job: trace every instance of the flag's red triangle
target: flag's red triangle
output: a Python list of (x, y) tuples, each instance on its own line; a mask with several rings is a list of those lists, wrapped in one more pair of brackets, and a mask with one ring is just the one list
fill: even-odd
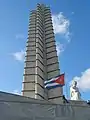
[(55, 81), (55, 82), (60, 84), (63, 85), (64, 83), (64, 74), (60, 75)]

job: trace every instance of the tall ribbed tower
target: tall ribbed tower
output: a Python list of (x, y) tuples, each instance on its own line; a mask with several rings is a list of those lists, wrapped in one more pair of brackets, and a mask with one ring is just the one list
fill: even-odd
[(37, 6), (36, 10), (31, 11), (30, 16), (29, 23), (28, 38), (26, 48), (25, 64), (24, 71), (23, 89), (22, 92), (23, 96), (26, 96), (38, 99), (46, 99), (53, 102), (57, 103), (60, 102), (61, 97), (62, 93), (62, 88), (60, 87), (53, 89), (48, 90), (44, 88), (44, 81), (47, 80), (48, 80), (60, 74), (59, 65), (56, 49), (54, 33), (53, 29), (52, 20), (51, 16), (50, 7), (48, 7), (43, 4), (37, 4)]

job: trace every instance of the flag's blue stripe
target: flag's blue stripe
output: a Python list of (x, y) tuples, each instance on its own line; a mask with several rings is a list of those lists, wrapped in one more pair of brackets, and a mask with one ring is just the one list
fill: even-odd
[(53, 89), (57, 87), (61, 87), (65, 85), (64, 84), (62, 85), (58, 84), (60, 85), (50, 86), (45, 87), (48, 89)]
[(45, 85), (49, 83), (54, 83), (56, 79), (63, 75), (62, 73), (61, 75), (59, 75), (52, 79), (54, 80), (50, 81), (52, 78), (47, 80), (47, 81), (44, 82), (44, 86)]

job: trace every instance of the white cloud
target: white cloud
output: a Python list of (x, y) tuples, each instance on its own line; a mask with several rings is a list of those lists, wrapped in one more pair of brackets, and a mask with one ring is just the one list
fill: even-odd
[(23, 34), (17, 34), (16, 37), (16, 39), (21, 39), (25, 38)]
[(12, 54), (15, 59), (15, 60), (22, 61), (23, 61), (25, 56), (25, 53), (22, 49), (20, 52), (16, 52)]
[(88, 69), (83, 72), (82, 72), (80, 77), (77, 76), (72, 79), (75, 80), (78, 82), (78, 86), (82, 91), (86, 91), (90, 90), (90, 68)]
[(64, 16), (62, 12), (61, 12), (58, 14), (52, 15), (52, 19), (54, 31), (55, 34), (59, 34), (65, 37), (68, 41), (69, 43), (70, 39), (71, 34), (69, 30), (70, 24), (69, 18), (68, 20), (65, 16)]
[(59, 43), (56, 44), (57, 55), (60, 56), (61, 54), (65, 49), (64, 45)]

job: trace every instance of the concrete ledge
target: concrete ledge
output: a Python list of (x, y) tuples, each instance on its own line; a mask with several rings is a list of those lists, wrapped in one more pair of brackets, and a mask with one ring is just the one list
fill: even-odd
[(54, 30), (53, 27), (47, 27), (46, 29), (45, 27), (45, 32), (50, 30)]
[[(42, 35), (44, 31), (40, 30), (42, 29), (40, 28), (37, 26), (36, 25), (36, 30), (37, 34), (39, 31)], [(41, 20), (37, 18), (38, 22), (41, 22)]]
[(49, 74), (53, 72), (59, 71), (59, 69), (57, 68), (55, 69), (53, 69), (47, 72)]
[(27, 45), (26, 48), (26, 52), (29, 51), (36, 50), (36, 46), (32, 46), (34, 47)]
[(23, 90), (22, 92), (23, 96), (28, 96), (29, 97), (30, 95), (31, 98), (35, 98), (35, 90)]
[(36, 51), (36, 55), (37, 53), (41, 55), (43, 59), (43, 54), (40, 50), (40, 49), (37, 48)]
[(35, 93), (36, 98), (35, 96), (36, 99), (45, 100), (45, 98), (41, 95), (37, 93)]
[(53, 32), (53, 29), (50, 30), (45, 32), (45, 35)]
[(23, 74), (23, 76), (35, 75), (39, 76), (40, 78), (44, 80), (44, 78), (42, 78), (42, 76), (38, 74), (34, 74), (28, 73), (30, 74)]
[(31, 81), (29, 82), (35, 81), (35, 75), (25, 75), (23, 79), (24, 79), (23, 82), (28, 82)]
[(41, 85), (44, 89), (43, 85), (44, 87), (44, 81), (40, 76), (36, 75), (35, 78), (35, 83)]
[(23, 91), (34, 91), (35, 89), (35, 83), (29, 82), (24, 82), (23, 87)]
[(53, 37), (54, 39), (54, 34), (52, 33), (45, 36), (46, 39)]
[(36, 61), (31, 61), (29, 62), (25, 62), (25, 66), (24, 67), (25, 69), (29, 67), (32, 67), (30, 68), (35, 67), (36, 67)]
[(46, 45), (46, 49), (51, 48), (49, 47), (55, 46), (55, 41), (54, 41), (52, 42), (51, 42), (47, 44)]
[(40, 95), (44, 98), (44, 90), (39, 84), (35, 84), (36, 89), (35, 90), (35, 95), (36, 93)]
[(53, 62), (55, 63), (51, 63), (46, 66), (50, 66), (56, 64), (56, 63), (59, 64), (59, 62)]
[[(52, 29), (54, 27), (50, 24), (51, 25), (47, 24), (49, 25), (45, 26), (45, 31), (48, 27), (48, 29)], [(49, 17), (50, 16), (46, 17), (49, 18)]]
[(81, 101), (69, 100), (69, 103), (72, 105), (87, 105), (87, 102), (85, 101)]
[[(63, 88), (62, 87), (58, 87), (53, 89), (48, 90), (48, 98), (54, 98), (60, 96), (64, 95), (63, 94)], [(58, 92), (59, 92), (59, 93), (58, 94)]]
[(29, 36), (29, 38), (26, 43), (28, 44), (26, 45), (32, 45), (30, 44), (32, 40), (34, 43), (36, 40), (36, 39), (32, 37), (31, 39)]
[(51, 64), (56, 63), (58, 62), (58, 58), (55, 53), (53, 56), (49, 56), (49, 53), (48, 56), (46, 57), (48, 57), (47, 61), (47, 65)]
[(40, 43), (37, 43), (36, 41), (36, 48), (40, 49), (43, 53), (43, 48)]
[(54, 64), (47, 66), (47, 72), (51, 72), (49, 71), (54, 70), (58, 68), (59, 68), (59, 63), (55, 63), (57, 64)]
[(55, 51), (51, 52), (47, 54), (47, 59), (54, 56), (57, 56), (57, 52)]
[(24, 69), (24, 74), (35, 74), (35, 67), (31, 67), (33, 68), (28, 68)]
[(26, 60), (25, 58), (25, 63), (32, 61), (36, 61), (36, 55), (27, 55), (25, 56)]
[(41, 70), (38, 66), (36, 69), (37, 69), (36, 72), (36, 74), (40, 75), (44, 80), (44, 75), (42, 70), (41, 72)]
[[(42, 59), (41, 56), (39, 60), (39, 57), (37, 57), (36, 60), (38, 61), (44, 66), (43, 60), (40, 59)], [(39, 54), (38, 53), (38, 55), (39, 55)]]
[(48, 54), (55, 51), (57, 54), (56, 48), (57, 47), (53, 46), (52, 47), (47, 49), (46, 54)]
[(59, 75), (60, 71), (58, 70), (48, 73), (48, 79), (52, 78)]
[(44, 73), (44, 65), (38, 60), (36, 60), (36, 66), (41, 68)]
[(42, 46), (40, 47), (43, 47), (43, 43), (40, 38), (37, 37), (36, 39), (36, 43), (38, 43)]
[(36, 55), (36, 51), (31, 51), (33, 52), (30, 51), (26, 53), (26, 56), (30, 55), (28, 56), (32, 55), (30, 56), (35, 55)]
[(36, 29), (35, 27), (32, 27), (30, 25), (28, 31), (32, 31)]

